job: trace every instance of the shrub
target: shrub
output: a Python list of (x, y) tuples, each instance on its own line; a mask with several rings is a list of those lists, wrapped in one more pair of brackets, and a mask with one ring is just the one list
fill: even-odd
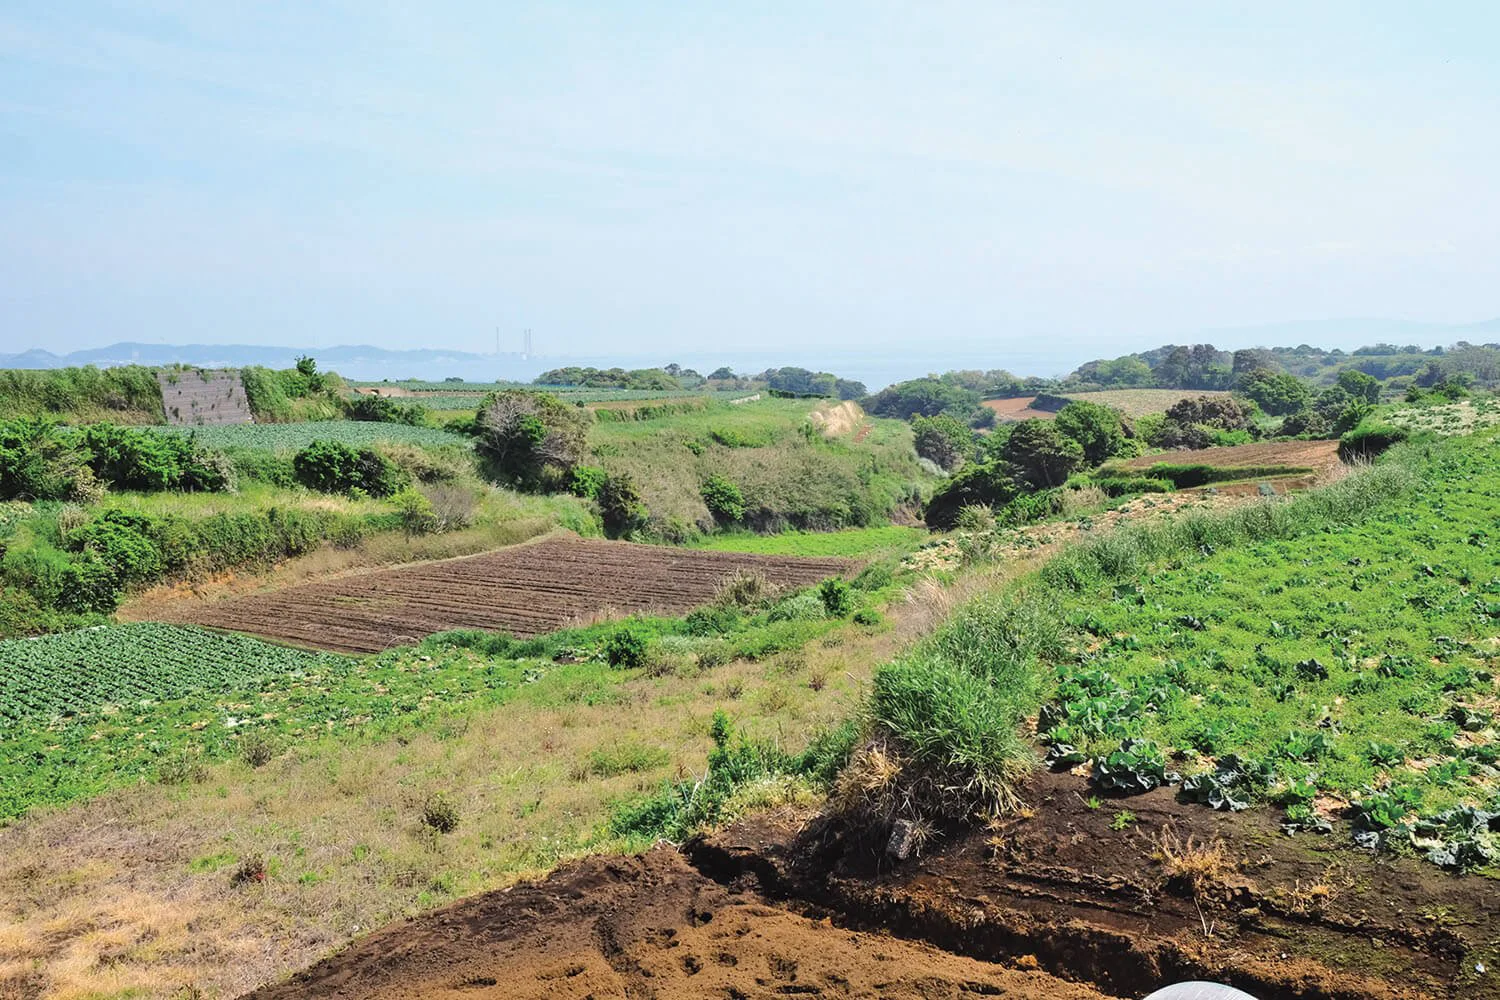
[(632, 477), (626, 472), (608, 474), (600, 489), (597, 499), (605, 532), (611, 537), (625, 537), (644, 526), (649, 518), (649, 512)]
[(828, 617), (841, 618), (848, 616), (854, 609), (853, 597), (848, 583), (838, 578), (829, 578), (820, 585), (818, 591), (824, 610)]
[(647, 660), (648, 642), (646, 638), (634, 629), (627, 626), (616, 630), (607, 638), (604, 651), (606, 659), (610, 666), (626, 669), (638, 668), (644, 666)]
[(763, 606), (776, 596), (778, 588), (771, 584), (764, 574), (751, 569), (739, 568), (723, 580), (716, 589), (715, 600), (716, 605), (737, 608), (753, 608)]
[(588, 411), (568, 406), (552, 394), (519, 390), (507, 390), (490, 395), (477, 415), (477, 449), (500, 479), (522, 489), (537, 490), (556, 488), (571, 482), (573, 469), (580, 464), (585, 453), (589, 416)]
[(293, 456), (293, 468), (299, 483), (321, 492), (348, 494), (357, 489), (375, 497), (390, 496), (408, 484), (410, 477), (373, 448), (356, 449), (339, 441), (318, 440), (313, 442)]
[(451, 483), (424, 487), (422, 491), (437, 521), (437, 530), (442, 532), (459, 530), (469, 526), (473, 521), (478, 501), (473, 490), (461, 484)]
[(568, 490), (577, 496), (592, 500), (597, 499), (607, 478), (605, 470), (601, 467), (589, 465), (580, 465), (573, 468)]
[(772, 607), (767, 618), (772, 622), (795, 621), (815, 621), (827, 617), (824, 604), (817, 593), (812, 591), (806, 591), (785, 598)]
[(1371, 460), (1394, 445), (1408, 439), (1410, 433), (1407, 429), (1390, 425), (1375, 423), (1366, 423), (1340, 436), (1338, 452), (1340, 460), (1349, 463), (1359, 460)]
[(959, 531), (976, 532), (985, 532), (994, 530), (996, 526), (996, 517), (993, 508), (983, 504), (969, 504), (959, 508), (954, 520), (954, 528)]
[(55, 423), (44, 419), (21, 418), (0, 422), (0, 499), (50, 500), (83, 499), (96, 492), (94, 474), (87, 464), (88, 454), (80, 448), (73, 437), (62, 432)]
[(863, 626), (876, 626), (882, 623), (883, 618), (879, 611), (872, 608), (861, 608), (853, 614), (852, 621), (856, 624)]
[(274, 370), (258, 366), (241, 368), (241, 380), (249, 407), (257, 423), (335, 419), (342, 411), (342, 380), (333, 374), (317, 373), (315, 365), (304, 364), (299, 367), (282, 370)]
[(1160, 493), (1169, 492), (1175, 488), (1170, 480), (1160, 477), (1119, 475), (1097, 475), (1088, 481), (1111, 498), (1144, 493)]
[(395, 423), (413, 426), (425, 426), (428, 409), (419, 403), (397, 403), (387, 398), (376, 395), (361, 395), (343, 402), (346, 417), (353, 421)]
[(442, 525), (431, 503), (426, 496), (410, 486), (393, 495), (392, 501), (401, 519), (402, 527), (408, 536), (436, 533), (442, 529)]
[(440, 834), (450, 833), (457, 829), (460, 819), (458, 808), (445, 794), (439, 792), (428, 797), (422, 808), (421, 819), (424, 825)]
[(705, 481), (700, 490), (700, 494), (711, 515), (721, 524), (732, 524), (743, 520), (746, 510), (745, 497), (737, 485), (720, 475), (714, 474)]
[(241, 736), (239, 743), (239, 753), (242, 760), (252, 768), (259, 768), (269, 763), (276, 755), (278, 749), (276, 740), (269, 734), (262, 731), (252, 731)]
[(915, 450), (920, 457), (928, 459), (945, 471), (952, 471), (962, 466), (974, 450), (974, 434), (967, 425), (945, 412), (929, 417), (917, 416), (912, 419)]

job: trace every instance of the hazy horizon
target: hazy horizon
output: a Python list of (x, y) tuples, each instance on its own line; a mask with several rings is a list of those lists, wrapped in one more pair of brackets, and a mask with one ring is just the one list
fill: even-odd
[(429, 347), (478, 352), (515, 349), (529, 327), (540, 355), (673, 357), (731, 345), (740, 353), (968, 351), (993, 355), (1107, 356), (1236, 328), (1370, 316), (1443, 325), (1494, 318), (1500, 203), (1488, 197), (1500, 74), (1487, 49), (1500, 13), (1485, 4), (1446, 5), (1443, 18), (1401, 4), (1260, 5), (1242, 12), (1195, 5), (923, 5), (764, 5), (751, 12), (588, 4), (434, 4), (415, 11), (350, 4), (260, 5), (229, 11), (167, 0), (61, 7), (24, 0), (0, 14), (0, 213), (0, 352), (69, 351), (119, 341)]

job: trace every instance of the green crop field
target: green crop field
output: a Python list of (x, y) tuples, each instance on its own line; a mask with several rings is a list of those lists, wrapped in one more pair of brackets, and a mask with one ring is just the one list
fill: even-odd
[(192, 434), (205, 445), (212, 448), (236, 447), (276, 451), (300, 449), (315, 440), (334, 440), (353, 446), (365, 446), (380, 443), (400, 443), (428, 446), (452, 445), (467, 448), (471, 445), (470, 438), (440, 429), (391, 423), (351, 421), (311, 421), (302, 423), (226, 425), (186, 428), (148, 427), (154, 433)]
[(145, 623), (135, 623), (95, 627), (42, 637), (0, 641), (0, 717), (9, 722), (66, 717), (185, 696), (195, 691), (257, 682), (265, 676), (303, 672), (317, 668), (329, 656), (280, 647), (239, 636), (215, 633), (192, 627)]
[(789, 555), (809, 557), (860, 557), (887, 552), (907, 552), (919, 546), (930, 535), (925, 529), (904, 526), (888, 525), (829, 532), (788, 532), (772, 535), (733, 533), (708, 536), (694, 544), (696, 548), (770, 555)]
[(1414, 464), (1418, 479), (1411, 492), (1359, 523), (1237, 546), (1163, 564), (1147, 575), (1060, 589), (1060, 612), (1077, 637), (1070, 660), (1061, 661), (1040, 728), (1058, 763), (1092, 761), (1105, 789), (1123, 790), (1160, 781), (1168, 769), (1192, 775), (1184, 793), (1220, 807), (1237, 808), (1262, 799), (1285, 805), (1291, 827), (1319, 827), (1315, 804), (1355, 801), (1355, 833), (1373, 842), (1411, 835), (1417, 844), (1432, 841), (1432, 860), (1451, 865), (1500, 858), (1473, 809), (1500, 808), (1500, 746), (1496, 745), (1497, 671), (1500, 661), (1500, 452), (1494, 432), (1434, 447), (1430, 462)]
[(1500, 397), (1490, 396), (1445, 403), (1431, 403), (1400, 406), (1392, 410), (1385, 419), (1389, 424), (1415, 432), (1428, 431), (1443, 436), (1466, 434), (1500, 424)]
[[(611, 622), (521, 642), (490, 633), (453, 633), (363, 659), (289, 649), (245, 637), (180, 626), (137, 624), (106, 626), (32, 639), (0, 641), (0, 824), (40, 804), (60, 804), (141, 780), (180, 780), (196, 766), (235, 756), (257, 739), (284, 748), (328, 737), (372, 738), (427, 723), (437, 716), (504, 704), (514, 697), (609, 705), (626, 672), (606, 665), (605, 646), (621, 625)], [(705, 619), (636, 619), (630, 627), (666, 655), (681, 658), (713, 649), (721, 660), (737, 657), (759, 659), (802, 646), (845, 623), (824, 615), (815, 591), (792, 596), (764, 611), (715, 614)], [(856, 605), (879, 598), (858, 596)]]

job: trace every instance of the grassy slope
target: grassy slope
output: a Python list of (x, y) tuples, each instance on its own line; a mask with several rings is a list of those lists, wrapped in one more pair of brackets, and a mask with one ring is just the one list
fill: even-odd
[[(629, 472), (637, 481), (652, 515), (652, 528), (685, 536), (713, 529), (713, 522), (698, 492), (702, 482), (715, 473), (739, 485), (751, 510), (763, 508), (790, 522), (805, 518), (808, 528), (858, 525), (856, 506), (870, 506), (877, 521), (890, 513), (908, 486), (926, 481), (912, 450), (910, 428), (904, 422), (872, 419), (871, 430), (861, 442), (848, 438), (829, 440), (803, 433), (814, 403), (796, 400), (766, 399), (742, 405), (711, 404), (708, 410), (644, 421), (596, 424), (589, 438), (598, 462), (608, 470)], [(716, 434), (737, 444), (731, 447), (714, 440)]]

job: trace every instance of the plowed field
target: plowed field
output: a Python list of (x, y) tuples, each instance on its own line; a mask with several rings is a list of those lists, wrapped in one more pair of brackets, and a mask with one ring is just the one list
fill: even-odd
[(397, 568), (209, 603), (185, 603), (157, 610), (156, 619), (227, 629), (281, 641), (342, 652), (365, 653), (414, 642), (431, 633), (454, 629), (488, 629), (528, 637), (604, 617), (647, 612), (679, 615), (710, 600), (723, 580), (740, 569), (755, 570), (780, 586), (804, 586), (844, 572), (851, 564), (844, 559), (783, 557), (692, 550), (574, 538), (554, 538), (485, 554)]
[(1205, 465), (1220, 468), (1240, 468), (1276, 466), (1324, 471), (1338, 465), (1338, 442), (1334, 440), (1262, 442), (1236, 446), (1156, 453), (1137, 457), (1123, 463), (1126, 468), (1145, 469), (1158, 463)]

